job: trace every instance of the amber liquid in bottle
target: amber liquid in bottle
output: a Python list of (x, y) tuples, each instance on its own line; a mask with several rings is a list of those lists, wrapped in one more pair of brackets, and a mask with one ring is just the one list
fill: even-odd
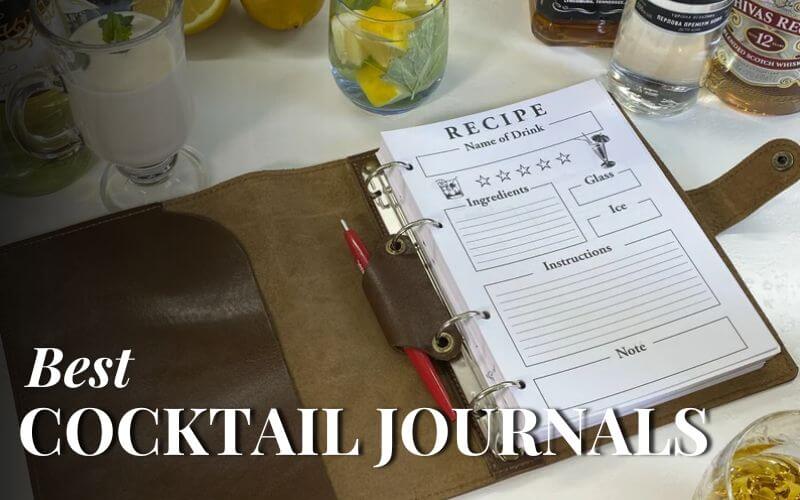
[(604, 7), (600, 7), (593, 9), (587, 9), (583, 6), (571, 6), (569, 0), (530, 0), (531, 20), (532, 31), (537, 38), (550, 45), (565, 45), (611, 47), (615, 39), (624, 1), (612, 2)]
[(724, 101), (742, 110), (761, 114), (780, 115), (800, 112), (800, 0), (736, 0), (722, 40), (717, 48), (704, 81), (704, 85)]
[(724, 101), (744, 111), (761, 114), (782, 115), (800, 112), (800, 86), (796, 85), (788, 88), (765, 86), (754, 86), (738, 78), (718, 61), (714, 59), (710, 65), (708, 73), (705, 78), (705, 86)]

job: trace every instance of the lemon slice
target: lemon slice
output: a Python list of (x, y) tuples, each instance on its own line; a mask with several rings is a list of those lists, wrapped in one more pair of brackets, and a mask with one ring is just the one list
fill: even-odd
[(372, 105), (379, 108), (390, 104), (400, 100), (410, 95), (410, 92), (402, 86), (388, 82), (383, 79), (384, 71), (380, 68), (368, 63), (356, 72), (356, 80), (367, 98)]
[(385, 68), (390, 64), (391, 60), (402, 55), (405, 51), (407, 44), (406, 40), (396, 41), (385, 40), (361, 29), (358, 17), (350, 13), (341, 13), (331, 19), (331, 28), (332, 46), (340, 62), (346, 66), (359, 67), (370, 57), (379, 65)]
[(402, 55), (408, 49), (408, 35), (415, 27), (413, 22), (404, 22), (412, 19), (408, 16), (383, 7), (379, 5), (375, 5), (364, 11), (356, 11), (366, 19), (361, 19), (358, 23), (362, 33), (367, 34), (361, 37), (361, 43), (363, 48), (370, 57), (381, 66), (385, 68), (389, 66), (391, 60)]
[(162, 20), (166, 18), (168, 14), (170, 4), (161, 0), (134, 0), (131, 5), (131, 10), (143, 14), (148, 15), (157, 19)]
[(391, 62), (394, 58), (402, 56), (405, 52), (408, 44), (404, 42), (383, 42), (376, 40), (365, 40), (361, 43), (368, 55), (370, 57), (383, 68), (388, 68)]
[(413, 16), (416, 16), (428, 11), (435, 7), (441, 0), (393, 0), (391, 7), (394, 11)]
[(342, 64), (349, 66), (353, 66), (360, 67), (368, 56), (363, 48), (360, 40), (353, 30), (357, 22), (356, 16), (348, 13), (341, 13), (333, 18), (330, 25), (332, 40), (332, 44), (337, 57)]
[(230, 0), (185, 0), (183, 8), (183, 14), (184, 30), (185, 34), (190, 35), (201, 32), (215, 24), (222, 16), (230, 4)]
[(402, 21), (411, 20), (410, 16), (382, 7), (378, 5), (374, 5), (365, 11), (357, 11), (368, 19), (363, 19), (359, 21), (359, 25), (363, 31), (370, 33), (386, 40), (396, 42), (402, 45), (406, 45), (407, 36), (415, 27), (413, 22), (391, 22), (394, 21)]

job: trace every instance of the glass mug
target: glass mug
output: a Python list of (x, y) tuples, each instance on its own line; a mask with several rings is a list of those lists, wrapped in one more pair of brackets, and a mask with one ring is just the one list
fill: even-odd
[[(84, 142), (95, 154), (108, 163), (102, 179), (101, 194), (104, 203), (111, 210), (125, 209), (194, 192), (206, 185), (204, 168), (197, 152), (185, 145), (194, 114), (192, 99), (186, 85), (186, 62), (182, 22), (182, 0), (99, 0), (95, 2), (67, 0), (35, 0), (31, 14), (34, 24), (46, 43), (51, 65), (21, 78), (11, 88), (5, 105), (9, 128), (17, 141), (28, 153), (40, 158), (53, 159), (71, 154)], [(74, 122), (48, 137), (32, 133), (25, 127), (24, 112), (28, 99), (42, 92), (55, 89), (67, 94)]]
[(743, 500), (778, 499), (795, 500), (800, 498), (800, 411), (784, 411), (765, 416), (752, 423), (735, 437), (712, 462), (694, 493), (693, 500)]
[[(45, 56), (45, 48), (42, 40), (31, 22), (29, 0), (1, 0), (0, 5), (0, 193), (15, 196), (39, 196), (57, 191), (73, 183), (90, 169), (93, 157), (86, 147), (75, 154), (56, 161), (50, 161), (32, 157), (21, 149), (6, 126), (5, 111), (5, 102), (8, 91), (16, 80), (40, 66)], [(65, 120), (69, 119), (69, 105), (64, 95), (57, 92), (44, 92), (29, 100), (25, 110), (25, 121), (30, 130), (37, 134), (46, 135), (59, 130)]]

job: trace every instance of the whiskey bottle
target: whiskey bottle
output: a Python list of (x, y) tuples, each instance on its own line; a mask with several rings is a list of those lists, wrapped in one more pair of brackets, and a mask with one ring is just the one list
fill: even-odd
[(614, 42), (625, 2), (624, 0), (530, 0), (531, 20), (532, 31), (537, 38), (550, 45), (571, 45), (611, 47)]
[(735, 0), (733, 11), (723, 35), (723, 40), (717, 48), (709, 66), (704, 85), (724, 101), (742, 110), (763, 114), (788, 114), (800, 111), (800, 0)]

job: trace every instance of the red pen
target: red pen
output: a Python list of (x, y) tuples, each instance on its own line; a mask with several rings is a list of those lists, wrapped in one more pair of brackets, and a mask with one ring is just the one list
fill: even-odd
[[(416, 348), (406, 347), (404, 351), (428, 390), (445, 415), (452, 421), (456, 421), (456, 414), (445, 388), (431, 360), (425, 352)], [(345, 240), (353, 256), (360, 271), (364, 274), (369, 262), (369, 254), (363, 242), (354, 230), (350, 229), (345, 221), (341, 220), (344, 231)]]

